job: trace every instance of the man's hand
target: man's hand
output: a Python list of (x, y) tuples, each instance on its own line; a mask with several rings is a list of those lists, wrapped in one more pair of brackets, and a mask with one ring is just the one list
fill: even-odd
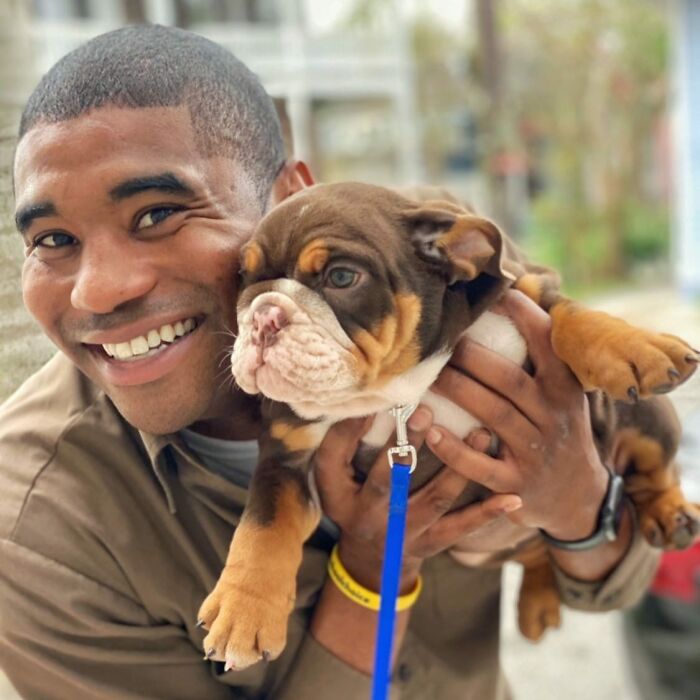
[(555, 354), (550, 343), (550, 316), (520, 292), (510, 290), (504, 298), (503, 309), (512, 319), (525, 339), (534, 368), (532, 376), (522, 368), (499, 355), (467, 339), (458, 345), (450, 363), (439, 376), (434, 389), (476, 417), (500, 438), (501, 446), (497, 459), (480, 452), (489, 441), (487, 431), (477, 431), (465, 443), (441, 428), (435, 427), (427, 434), (428, 445), (440, 459), (465, 477), (478, 482), (497, 493), (518, 494), (524, 506), (509, 516), (513, 521), (526, 526), (542, 528), (554, 537), (565, 540), (576, 540), (590, 535), (596, 527), (597, 515), (606, 491), (608, 476), (594, 447), (587, 401), (580, 385), (568, 368)]
[[(341, 529), (339, 548), (342, 562), (356, 580), (371, 590), (379, 590), (390, 492), (390, 470), (385, 449), (381, 450), (365, 482), (359, 485), (353, 478), (351, 462), (362, 436), (371, 424), (371, 420), (349, 419), (332, 427), (317, 453), (316, 476), (324, 511)], [(434, 478), (410, 496), (407, 518), (401, 586), (402, 594), (413, 588), (423, 559), (450, 547), (462, 537), (504, 514), (520, 507), (521, 503), (517, 496), (498, 494), (480, 503), (447, 514), (466, 486), (468, 478), (452, 469), (444, 467)], [(432, 415), (426, 407), (420, 406), (408, 422), (408, 439), (418, 451), (432, 422)], [(386, 447), (394, 443), (393, 438)]]

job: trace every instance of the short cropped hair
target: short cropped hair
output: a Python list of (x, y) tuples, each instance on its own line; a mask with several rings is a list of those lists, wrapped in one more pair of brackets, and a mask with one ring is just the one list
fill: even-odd
[(153, 25), (136, 25), (122, 28), (96, 37), (59, 60), (42, 79), (30, 97), (21, 118), (19, 138), (41, 122), (54, 123), (75, 118), (94, 109), (110, 105), (129, 108), (188, 106), (199, 150), (206, 156), (224, 154), (240, 164), (253, 181), (260, 203), (264, 207), (273, 182), (285, 160), (284, 144), (279, 121), (272, 101), (255, 75), (230, 52), (202, 36), (176, 28)]

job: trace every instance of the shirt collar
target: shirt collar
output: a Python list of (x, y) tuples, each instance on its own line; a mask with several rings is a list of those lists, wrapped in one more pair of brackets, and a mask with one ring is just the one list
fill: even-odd
[(139, 430), (138, 431), (155, 475), (165, 494), (170, 514), (176, 514), (176, 502), (169, 480), (177, 467), (171, 449), (182, 451), (184, 446), (182, 439), (176, 434), (158, 435)]

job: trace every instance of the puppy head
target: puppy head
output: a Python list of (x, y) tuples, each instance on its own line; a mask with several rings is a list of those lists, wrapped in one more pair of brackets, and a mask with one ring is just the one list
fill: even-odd
[[(429, 386), (462, 332), (514, 278), (505, 240), (495, 225), (448, 202), (417, 203), (387, 189), (356, 183), (318, 185), (289, 198), (265, 217), (241, 254), (242, 283), (238, 306), (238, 334), (232, 357), (232, 371), (239, 385), (248, 393), (261, 393), (274, 400), (286, 402), (302, 417), (363, 415), (418, 396)], [(403, 389), (412, 396), (396, 396), (396, 377), (413, 377)], [(431, 371), (419, 371), (431, 358), (439, 358)]]

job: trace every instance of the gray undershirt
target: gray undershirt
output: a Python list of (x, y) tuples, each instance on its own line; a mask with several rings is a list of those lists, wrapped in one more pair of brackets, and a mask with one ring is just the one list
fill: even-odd
[[(199, 458), (204, 466), (211, 472), (227, 480), (244, 489), (248, 489), (258, 459), (259, 449), (257, 440), (247, 440), (237, 441), (214, 438), (183, 428), (179, 433), (189, 449)], [(338, 539), (339, 531), (336, 525), (324, 515), (322, 518), (320, 526), (323, 531), (334, 539)]]

